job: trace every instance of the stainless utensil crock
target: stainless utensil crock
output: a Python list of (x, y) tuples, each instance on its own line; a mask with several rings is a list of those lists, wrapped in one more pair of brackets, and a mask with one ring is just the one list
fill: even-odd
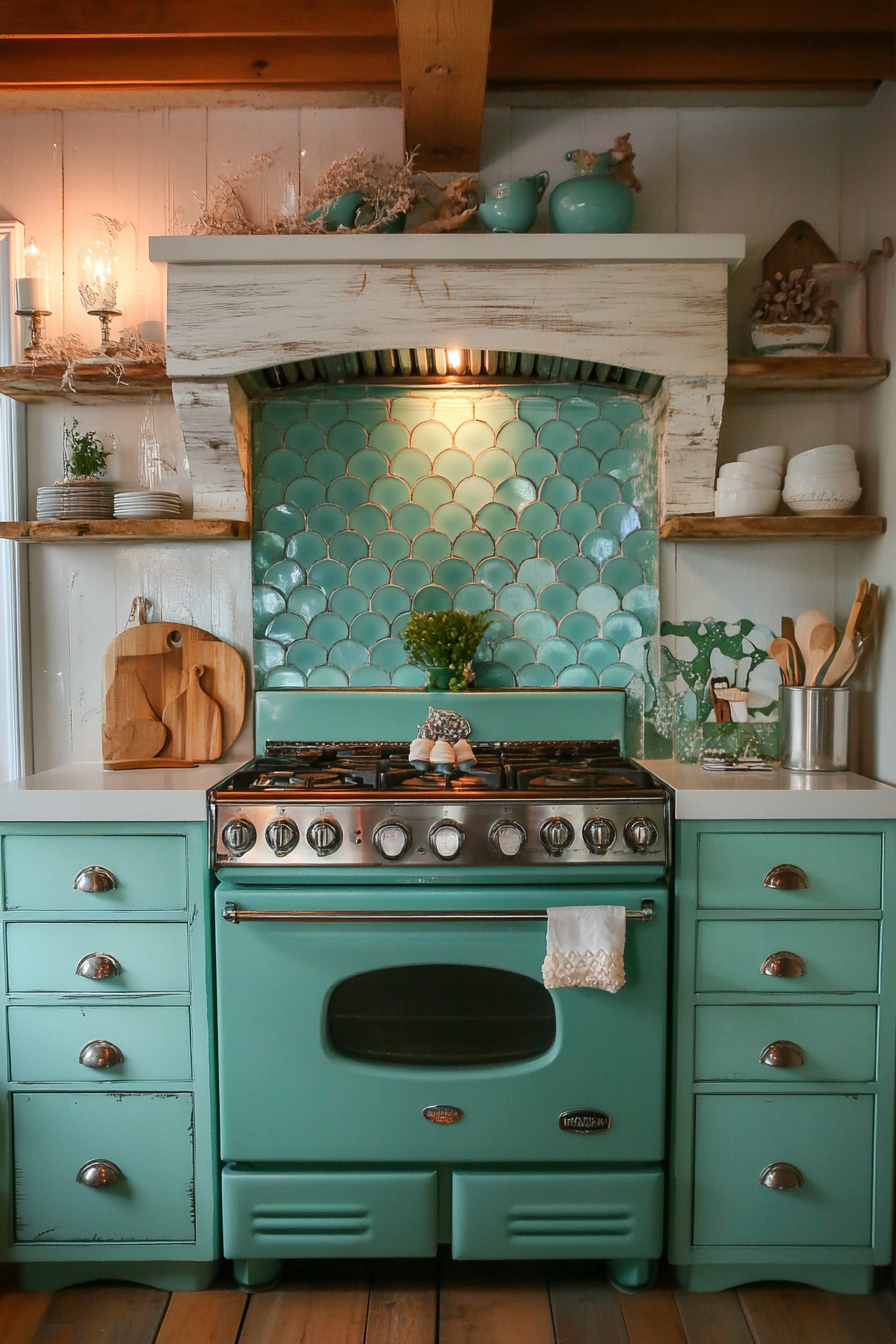
[(849, 725), (849, 689), (844, 687), (790, 687), (782, 685), (779, 689), (781, 764), (786, 769), (797, 771), (835, 771), (848, 769)]

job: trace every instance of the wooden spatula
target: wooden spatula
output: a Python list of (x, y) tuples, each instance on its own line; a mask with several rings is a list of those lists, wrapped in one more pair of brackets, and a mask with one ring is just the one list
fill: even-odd
[(828, 623), (823, 623), (813, 627), (810, 637), (810, 653), (806, 663), (805, 686), (814, 686), (818, 684), (818, 679), (825, 665), (831, 657), (837, 644), (838, 632), (834, 626)]
[(844, 629), (843, 638), (823, 678), (822, 686), (837, 686), (852, 665), (854, 657), (853, 637), (864, 603), (869, 595), (869, 582), (864, 578), (859, 581), (855, 598)]

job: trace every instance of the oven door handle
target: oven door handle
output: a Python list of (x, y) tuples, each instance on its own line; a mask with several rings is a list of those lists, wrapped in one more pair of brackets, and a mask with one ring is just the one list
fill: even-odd
[[(547, 918), (547, 911), (490, 910), (486, 911), (454, 910), (438, 911), (392, 911), (370, 910), (347, 911), (327, 910), (312, 911), (304, 910), (262, 910), (242, 909), (233, 902), (226, 902), (222, 909), (223, 918), (233, 924), (251, 921), (327, 923), (484, 922), (544, 922)], [(654, 918), (654, 899), (646, 898), (641, 900), (640, 909), (626, 909), (626, 922), (651, 922)]]

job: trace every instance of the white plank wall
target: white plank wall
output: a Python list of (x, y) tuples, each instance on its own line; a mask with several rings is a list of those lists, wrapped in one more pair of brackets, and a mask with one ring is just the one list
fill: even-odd
[[(631, 131), (644, 190), (637, 200), (635, 228), (641, 231), (746, 232), (749, 255), (731, 285), (730, 331), (733, 351), (745, 349), (750, 290), (759, 280), (761, 256), (794, 218), (808, 218), (841, 256), (856, 257), (896, 226), (896, 95), (887, 86), (866, 109), (487, 109), (481, 177), (486, 184), (547, 168), (554, 185), (570, 174), (564, 153), (579, 147), (604, 149), (619, 132)], [(77, 300), (76, 260), (94, 210), (133, 222), (131, 263), (123, 326), (164, 321), (162, 278), (146, 257), (146, 237), (167, 231), (176, 211), (187, 225), (196, 215), (194, 192), (201, 196), (220, 173), (250, 168), (256, 154), (272, 153), (275, 162), (249, 188), (250, 213), (280, 208), (287, 174), (307, 191), (330, 162), (361, 147), (399, 155), (402, 116), (396, 108), (259, 108), (230, 106), (130, 108), (123, 92), (120, 111), (0, 111), (0, 202), (49, 253), (54, 310), (49, 334), (78, 332), (93, 344), (98, 331)], [(156, 616), (194, 621), (248, 651), (250, 627), (248, 547), (232, 546), (32, 547), (32, 621), (36, 768), (100, 755), (101, 665), (104, 646), (123, 625), (133, 595), (145, 592), (157, 602)], [(893, 533), (867, 545), (684, 545), (662, 547), (662, 613), (675, 620), (713, 615), (775, 623), (782, 613), (819, 605), (843, 622), (858, 571), (885, 584), (896, 558)], [(768, 442), (787, 442), (793, 451), (822, 442), (849, 441), (858, 445), (867, 486), (863, 508), (896, 514), (896, 454), (892, 447), (896, 383), (859, 399), (791, 400), (773, 397), (725, 404), (721, 457)], [(57, 475), (62, 405), (47, 404), (29, 409), (30, 493)], [(896, 779), (896, 730), (867, 695), (858, 740), (862, 763), (884, 778)], [(117, 431), (121, 445), (114, 475), (125, 485), (135, 485), (139, 408), (79, 408), (82, 423)], [(888, 355), (896, 345), (896, 262), (872, 275), (873, 352)], [(895, 684), (896, 636), (883, 642), (879, 672)], [(536, 228), (548, 227), (545, 200)]]

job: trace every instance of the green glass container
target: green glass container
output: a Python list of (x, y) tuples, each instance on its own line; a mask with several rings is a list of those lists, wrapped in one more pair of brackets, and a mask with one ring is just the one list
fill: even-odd
[(624, 233), (631, 228), (634, 211), (634, 194), (631, 188), (610, 173), (612, 157), (610, 152), (594, 155), (578, 150), (566, 153), (566, 159), (576, 163), (575, 175), (556, 186), (549, 199), (549, 213), (554, 230), (563, 233)]

